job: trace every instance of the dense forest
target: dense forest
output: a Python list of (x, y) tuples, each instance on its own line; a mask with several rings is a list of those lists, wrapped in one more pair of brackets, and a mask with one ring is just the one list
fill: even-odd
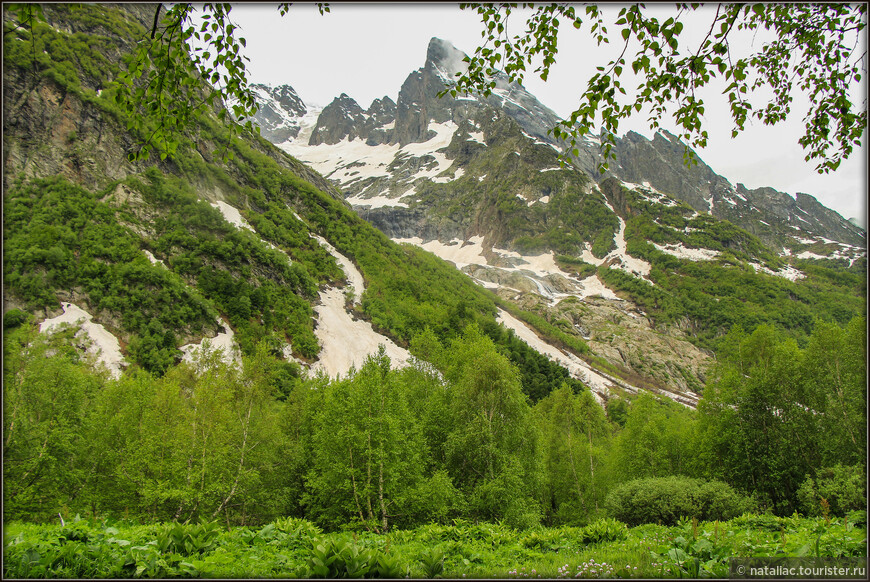
[[(302, 517), (330, 531), (347, 528), (380, 532), (454, 520), (501, 521), (513, 527), (583, 525), (608, 515), (628, 523), (667, 522), (682, 514), (705, 519), (730, 519), (747, 510), (818, 515), (824, 498), (832, 515), (842, 516), (865, 505), (866, 412), (864, 319), (855, 319), (845, 327), (818, 323), (805, 348), (766, 325), (747, 335), (738, 329), (730, 333), (696, 411), (646, 393), (627, 400), (613, 399), (603, 409), (586, 389), (578, 392), (565, 385), (533, 403), (523, 391), (519, 370), (474, 323), (446, 344), (429, 329), (415, 338), (412, 350), (430, 360), (396, 371), (382, 353), (344, 379), (298, 378), (287, 387), (280, 364), (261, 343), (237, 370), (212, 353), (205, 354), (193, 365), (182, 363), (157, 376), (140, 369), (113, 380), (97, 370), (58, 334), (46, 337), (21, 318), (7, 317), (4, 359), (6, 421), (4, 438), (5, 518), (50, 521), (60, 515), (122, 515), (145, 521), (216, 519), (239, 525), (262, 524), (283, 516)], [(668, 479), (676, 479), (692, 501), (678, 511), (666, 506), (682, 498), (667, 494)], [(658, 496), (667, 501), (658, 509), (647, 501)]]

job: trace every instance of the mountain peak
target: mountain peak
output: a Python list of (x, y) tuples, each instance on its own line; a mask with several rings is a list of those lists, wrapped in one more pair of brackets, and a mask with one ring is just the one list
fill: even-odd
[(467, 65), (463, 60), (467, 55), (455, 47), (451, 42), (434, 37), (429, 42), (427, 53), (427, 62), (440, 69), (452, 76), (455, 72), (466, 71)]

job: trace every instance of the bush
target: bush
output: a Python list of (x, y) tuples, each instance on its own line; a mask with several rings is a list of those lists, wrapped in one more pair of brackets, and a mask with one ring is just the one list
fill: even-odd
[(700, 513), (697, 517), (702, 520), (707, 521), (719, 520), (723, 521), (737, 516), (745, 512), (754, 510), (753, 503), (749, 498), (742, 496), (726, 483), (716, 480), (712, 480), (699, 486), (693, 496), (698, 506)]
[(799, 506), (803, 514), (807, 516), (822, 516), (824, 512), (822, 505), (823, 498), (829, 506), (828, 511), (829, 515), (840, 517), (847, 515), (850, 511), (863, 510), (867, 508), (865, 469), (862, 465), (845, 466), (840, 464), (835, 466), (817, 470), (815, 479), (808, 476), (798, 491)]
[(28, 320), (30, 316), (25, 312), (17, 308), (13, 308), (6, 312), (4, 315), (3, 321), (4, 329), (10, 329), (18, 327)]
[(681, 517), (710, 521), (714, 520), (727, 521), (751, 509), (752, 501), (738, 493), (728, 485), (719, 481), (707, 481), (678, 476), (640, 479), (623, 484), (610, 493), (605, 502), (609, 515), (633, 527), (645, 523), (657, 523), (670, 526), (677, 524)]

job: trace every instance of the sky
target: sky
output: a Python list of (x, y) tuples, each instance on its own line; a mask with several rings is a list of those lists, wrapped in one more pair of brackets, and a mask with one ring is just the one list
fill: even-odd
[[(366, 109), (373, 99), (388, 96), (396, 101), (400, 87), (410, 73), (424, 65), (429, 40), (434, 36), (448, 41), (469, 55), (482, 42), (480, 18), (473, 9), (460, 10), (457, 4), (390, 4), (330, 3), (331, 11), (321, 16), (314, 5), (294, 4), (282, 19), (274, 4), (235, 4), (231, 13), (231, 20), (242, 28), (251, 82), (275, 85), (290, 84), (307, 104), (324, 106), (344, 92)], [(793, 196), (798, 192), (808, 193), (846, 218), (856, 217), (866, 227), (868, 191), (866, 133), (859, 148), (833, 173), (819, 175), (797, 142), (803, 133), (803, 111), (808, 101), (799, 95), (795, 100), (791, 117), (774, 127), (748, 121), (745, 131), (732, 140), (732, 126), (726, 98), (720, 94), (725, 83), (705, 94), (706, 110), (703, 127), (709, 132), (708, 147), (697, 151), (702, 160), (733, 184), (741, 183), (749, 189), (768, 186)], [(588, 78), (595, 73), (595, 67), (615, 58), (622, 46), (597, 46), (584, 27), (580, 32), (567, 25), (559, 33), (557, 61), (546, 83), (529, 72), (523, 85), (544, 104), (565, 118), (577, 107)], [(680, 43), (695, 48), (708, 31), (714, 4), (685, 19)], [(653, 137), (646, 116), (642, 111), (637, 118), (619, 124), (620, 133), (631, 129), (649, 138)], [(760, 47), (764, 39), (757, 36), (734, 36), (733, 47)], [(520, 33), (525, 20), (520, 13), (513, 14), (509, 30)], [(855, 102), (866, 100), (866, 85), (864, 81), (855, 88)], [(650, 5), (666, 19), (671, 5)], [(662, 127), (679, 134), (675, 125), (663, 118)], [(614, 19), (619, 5), (605, 6)]]

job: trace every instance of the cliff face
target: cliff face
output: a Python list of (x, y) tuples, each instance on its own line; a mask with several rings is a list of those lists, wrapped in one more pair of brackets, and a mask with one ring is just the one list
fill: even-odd
[[(99, 72), (109, 78), (61, 76), (50, 62), (55, 46), (50, 46), (45, 60), (35, 64), (26, 58), (28, 67), (15, 65), (24, 63), (26, 55), (18, 55), (13, 40), (8, 47), (3, 69), (4, 127), (4, 189), (8, 188), (13, 178), (20, 175), (28, 177), (62, 176), (91, 188), (101, 188), (113, 180), (120, 179), (133, 171), (133, 166), (127, 162), (126, 153), (133, 143), (120, 129), (116, 120), (106, 116), (94, 102), (103, 85), (117, 74), (118, 68), (111, 59), (127, 52), (133, 45), (137, 34), (144, 34), (144, 28), (139, 22), (147, 19), (157, 5), (127, 5), (112, 8), (119, 16), (109, 23), (97, 18), (69, 18), (69, 10), (66, 6), (46, 5), (44, 9), (47, 24), (37, 22), (36, 27), (53, 27), (74, 38), (90, 34), (105, 35), (104, 61), (99, 64)], [(118, 22), (123, 22), (127, 25), (119, 30)], [(47, 69), (54, 74), (46, 75), (41, 69)]]
[(394, 134), (396, 115), (396, 104), (388, 97), (374, 100), (368, 110), (364, 111), (357, 102), (344, 93), (335, 99), (320, 112), (307, 145), (336, 144), (344, 140), (352, 141), (356, 139), (362, 140), (368, 145), (376, 145), (390, 142)]

